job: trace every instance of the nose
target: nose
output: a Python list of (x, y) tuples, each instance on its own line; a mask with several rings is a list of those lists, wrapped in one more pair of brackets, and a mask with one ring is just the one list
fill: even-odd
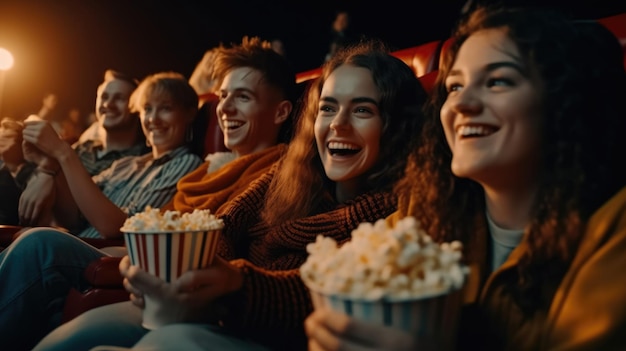
[(471, 115), (475, 115), (479, 114), (482, 110), (483, 105), (478, 94), (473, 87), (465, 87), (459, 91), (453, 96), (448, 95), (448, 100), (451, 100), (451, 108), (456, 112), (460, 114)]
[(216, 108), (218, 115), (227, 114), (232, 114), (234, 111), (234, 105), (232, 102), (233, 97), (232, 95), (228, 95), (220, 99)]
[(334, 130), (345, 129), (350, 126), (349, 119), (350, 119), (349, 112), (345, 109), (340, 109), (338, 113), (334, 116), (330, 124), (330, 129)]
[(108, 108), (111, 103), (111, 99), (107, 98), (102, 98), (101, 101), (101, 106), (105, 108)]
[(156, 120), (157, 114), (156, 109), (151, 109), (147, 110), (144, 110), (144, 120), (147, 122), (152, 123)]

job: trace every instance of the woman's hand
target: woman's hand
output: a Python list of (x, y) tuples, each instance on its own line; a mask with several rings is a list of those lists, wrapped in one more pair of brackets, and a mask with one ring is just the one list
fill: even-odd
[(394, 351), (437, 350), (429, 345), (417, 345), (415, 338), (406, 332), (354, 319), (344, 314), (327, 309), (317, 309), (305, 320), (305, 330), (308, 337), (309, 351), (331, 351), (335, 350), (350, 351), (373, 351), (377, 350)]
[[(41, 120), (30, 120), (28, 119), (24, 121), (23, 137), (24, 141), (34, 146), (43, 153), (58, 160), (62, 154), (71, 148), (69, 144), (61, 139), (55, 130), (47, 121)], [(28, 145), (26, 144), (25, 153), (27, 149), (30, 153), (34, 151), (28, 149)]]
[(214, 300), (220, 297), (237, 291), (241, 289), (243, 285), (243, 274), (239, 269), (223, 259), (216, 255), (212, 264), (208, 267), (204, 269), (189, 271), (185, 273), (171, 284), (176, 287), (177, 291), (188, 293), (190, 300), (195, 300), (199, 301), (206, 300)]
[(219, 257), (215, 257), (213, 264), (205, 269), (188, 271), (172, 283), (168, 283), (159, 278), (148, 273), (135, 266), (131, 266), (129, 257), (125, 256), (120, 263), (120, 271), (124, 279), (124, 287), (130, 293), (133, 304), (142, 308), (145, 306), (144, 295), (149, 295), (151, 301), (158, 301), (159, 305), (157, 315), (166, 316), (171, 323), (178, 322), (205, 322), (218, 319), (222, 311), (217, 309), (213, 304), (216, 299), (229, 293), (239, 290), (243, 284), (243, 273), (238, 269)]
[(124, 278), (123, 281), (124, 288), (130, 293), (130, 299), (132, 303), (139, 307), (143, 309), (144, 305), (143, 292), (132, 285), (128, 277), (131, 276), (135, 276), (144, 274), (147, 275), (149, 274), (144, 272), (137, 266), (132, 266), (128, 255), (123, 256), (119, 264), (119, 269), (122, 276)]

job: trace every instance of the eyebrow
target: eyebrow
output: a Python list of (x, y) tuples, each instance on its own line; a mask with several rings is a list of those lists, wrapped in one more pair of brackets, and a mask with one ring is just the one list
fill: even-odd
[[(255, 91), (248, 88), (242, 87), (238, 87), (232, 90), (234, 93), (238, 93), (245, 92), (251, 95), (255, 96), (257, 95)], [(220, 92), (227, 92), (230, 90), (228, 89), (219, 89)]]
[[(373, 104), (377, 106), (379, 105), (378, 101), (368, 97), (357, 97), (352, 99), (351, 98), (351, 103), (369, 103)], [(338, 104), (338, 100), (332, 97), (322, 97), (321, 96), (320, 101), (328, 102)]]
[[(523, 66), (511, 61), (501, 61), (499, 62), (490, 63), (484, 66), (484, 71), (489, 72), (493, 71), (500, 68), (505, 67), (511, 68), (517, 71), (524, 76), (528, 75), (526, 70)], [(449, 71), (448, 77), (453, 76), (461, 75), (461, 71), (457, 69)]]

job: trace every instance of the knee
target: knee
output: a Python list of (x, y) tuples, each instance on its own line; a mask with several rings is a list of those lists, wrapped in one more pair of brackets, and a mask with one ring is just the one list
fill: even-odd
[(48, 249), (57, 246), (67, 246), (67, 243), (71, 240), (77, 240), (76, 238), (66, 233), (49, 228), (33, 228), (23, 232), (12, 244), (10, 248), (16, 250), (26, 250), (29, 252), (33, 252), (39, 248), (44, 247)]
[[(135, 309), (129, 302), (103, 306), (89, 310), (57, 328), (43, 338), (32, 351), (75, 350), (88, 350), (98, 345), (113, 344), (120, 346), (129, 346), (137, 342), (145, 333), (140, 324), (141, 312), (129, 314), (129, 310)], [(139, 316), (139, 322), (134, 323), (135, 315)]]

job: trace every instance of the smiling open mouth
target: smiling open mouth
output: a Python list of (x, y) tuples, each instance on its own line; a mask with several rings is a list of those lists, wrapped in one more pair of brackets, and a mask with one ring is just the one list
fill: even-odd
[(224, 121), (224, 126), (226, 130), (235, 130), (239, 128), (244, 125), (244, 123), (239, 121), (234, 121), (230, 120), (228, 121)]
[(353, 144), (336, 142), (330, 142), (327, 146), (330, 154), (334, 156), (345, 156), (352, 155), (356, 154), (362, 150), (359, 146)]
[(496, 132), (498, 129), (492, 126), (484, 125), (465, 125), (457, 127), (457, 134), (464, 138), (479, 137), (488, 136)]

